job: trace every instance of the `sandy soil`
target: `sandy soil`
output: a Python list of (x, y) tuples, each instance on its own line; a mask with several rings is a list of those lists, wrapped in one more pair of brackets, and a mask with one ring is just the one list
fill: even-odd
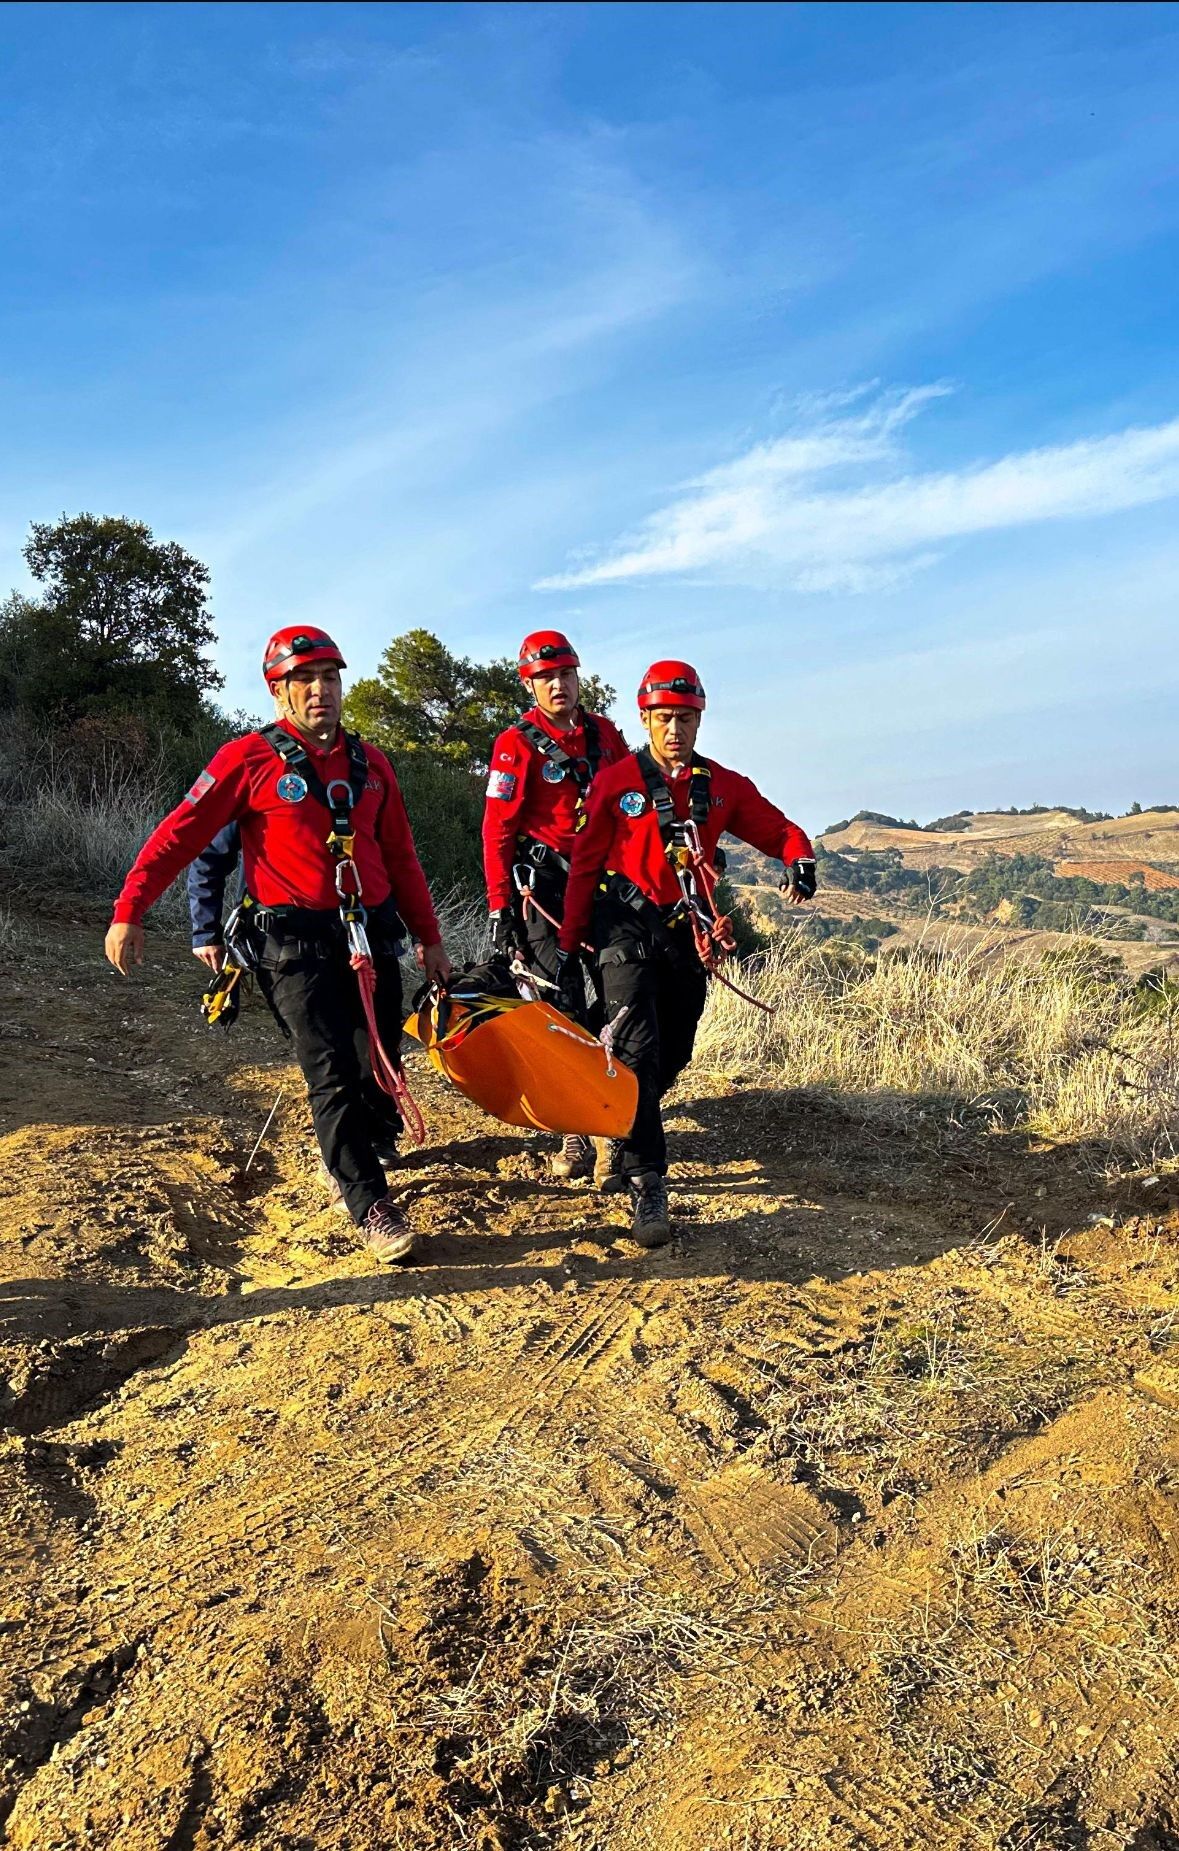
[[(768, 1094), (752, 1075), (691, 1074), (673, 1108), (677, 1243), (646, 1255), (626, 1239), (623, 1210), (545, 1174), (546, 1143), (489, 1123), (414, 1065), (430, 1138), (394, 1180), (427, 1244), (421, 1267), (382, 1272), (358, 1250), (315, 1179), (305, 1107), (269, 1018), (255, 1006), (228, 1037), (207, 1033), (194, 1013), (198, 970), (175, 946), (127, 985), (101, 966), (94, 931), (73, 925), (51, 954), (34, 932), (9, 962), (0, 1048), (0, 1471), (6, 1515), (0, 1595), (0, 1842), (23, 1851), (215, 1851), (237, 1844), (296, 1851), (548, 1846), (754, 1850), (1179, 1846), (1179, 1580), (1179, 1218), (1168, 1177), (1109, 1178), (1097, 1150), (1035, 1147), (928, 1099), (890, 1116), (870, 1102)], [(276, 1126), (247, 1177), (243, 1165), (281, 1082)]]

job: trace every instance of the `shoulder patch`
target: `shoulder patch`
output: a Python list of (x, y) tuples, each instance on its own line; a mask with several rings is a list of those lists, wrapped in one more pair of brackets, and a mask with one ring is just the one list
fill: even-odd
[(215, 786), (216, 778), (206, 769), (198, 777), (185, 796), (185, 801), (194, 806)]
[(487, 798), (509, 801), (515, 794), (517, 779), (515, 773), (493, 770), (490, 774), (487, 789)]
[(635, 818), (643, 814), (647, 807), (647, 798), (645, 794), (634, 790), (627, 790), (619, 797), (619, 810), (628, 817)]

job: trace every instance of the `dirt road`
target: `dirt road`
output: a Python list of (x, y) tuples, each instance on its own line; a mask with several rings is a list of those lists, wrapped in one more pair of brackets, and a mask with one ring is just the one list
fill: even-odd
[[(306, 1111), (275, 1030), (257, 1007), (224, 1039), (196, 1019), (197, 966), (177, 947), (126, 985), (99, 965), (93, 931), (77, 926), (55, 956), (33, 943), (10, 965), (0, 1084), (0, 1471), (6, 1515), (0, 1595), (0, 1842), (26, 1851), (216, 1851), (232, 1845), (323, 1851), (545, 1846), (897, 1851), (897, 1847), (1179, 1846), (1179, 1416), (1177, 1228), (1168, 1180), (1102, 1178), (1099, 1152), (1038, 1149), (928, 1100), (889, 1118), (865, 1103), (770, 1095), (752, 1077), (693, 1073), (673, 1109), (673, 1177), (683, 1237), (656, 1255), (630, 1245), (623, 1210), (545, 1175), (545, 1144), (485, 1120), (413, 1066), (430, 1138), (395, 1179), (427, 1252), (419, 1269), (381, 1272), (356, 1249), (315, 1178)], [(241, 1169), (281, 1081), (276, 1127), (247, 1179)]]

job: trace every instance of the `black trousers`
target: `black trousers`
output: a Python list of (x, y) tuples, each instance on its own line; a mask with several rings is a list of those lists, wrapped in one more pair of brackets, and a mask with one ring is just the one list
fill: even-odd
[[(396, 1103), (379, 1088), (373, 1076), (363, 1009), (357, 979), (350, 967), (343, 929), (335, 914), (306, 913), (270, 920), (259, 948), (257, 980), (265, 998), (287, 1032), (307, 1084), (314, 1127), (324, 1164), (339, 1184), (352, 1220), (362, 1223), (372, 1205), (387, 1194), (386, 1179), (374, 1146), (389, 1146), (402, 1128)], [(374, 910), (368, 928), (377, 977), (375, 1004), (379, 1032), (389, 1054), (395, 1058), (403, 1035), (402, 985), (397, 953), (399, 922), (391, 908)]]
[[(521, 897), (520, 903), (525, 944), (526, 963), (551, 983), (556, 981), (557, 973), (558, 928)], [(536, 876), (535, 897), (546, 913), (559, 922), (563, 916), (564, 882)]]
[[(521, 921), (525, 944), (525, 962), (551, 983), (556, 983), (558, 967), (558, 927), (520, 897), (517, 916)], [(566, 877), (546, 870), (535, 875), (535, 896), (544, 912), (560, 923), (563, 915)], [(593, 1033), (598, 1033), (602, 1018), (592, 972), (587, 970), (585, 958), (579, 958), (582, 1002), (576, 1018)], [(542, 1000), (556, 1002), (552, 991), (540, 990)]]
[(690, 1059), (706, 997), (707, 977), (694, 948), (689, 925), (684, 922), (657, 936), (636, 912), (605, 896), (595, 909), (594, 928), (599, 982), (606, 1022), (613, 1022), (625, 1008), (615, 1031), (614, 1051), (637, 1075), (639, 1094), (636, 1119), (623, 1149), (621, 1169), (625, 1177), (667, 1172), (667, 1154), (660, 1100)]

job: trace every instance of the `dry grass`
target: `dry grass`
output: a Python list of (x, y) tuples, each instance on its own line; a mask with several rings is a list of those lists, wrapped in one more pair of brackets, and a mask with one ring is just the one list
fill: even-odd
[[(468, 1615), (447, 1613), (459, 1634), (428, 1652), (425, 1689), (417, 1693), (413, 1721), (405, 1723), (407, 1757), (422, 1756), (441, 1781), (439, 1799), (448, 1824), (448, 1842), (481, 1850), (524, 1842), (542, 1847), (564, 1841), (569, 1818), (587, 1801), (594, 1779), (630, 1762), (644, 1733), (667, 1725), (687, 1680), (722, 1676), (759, 1645), (758, 1606), (735, 1604), (705, 1614), (647, 1575), (596, 1586), (583, 1617), (563, 1624), (542, 1607), (506, 1611), (496, 1606)], [(393, 1679), (401, 1678), (405, 1649), (394, 1606), (372, 1595), (379, 1613), (378, 1632)]]
[(879, 1324), (868, 1339), (843, 1345), (834, 1353), (794, 1357), (790, 1371), (782, 1371), (774, 1337), (765, 1337), (763, 1370), (767, 1390), (757, 1405), (772, 1452), (824, 1495), (853, 1496), (871, 1513), (901, 1498), (910, 1502), (955, 1470), (977, 1469), (1019, 1434), (1042, 1423), (1102, 1376), (1091, 1346), (1073, 1333), (1034, 1340), (989, 1292), (957, 1286), (915, 1290), (903, 1316)]
[[(48, 752), (7, 809), (2, 857), (13, 885), (56, 889), (113, 899), (145, 839), (175, 799), (166, 792), (162, 771), (157, 778), (110, 768), (82, 787)], [(183, 880), (164, 894), (154, 911), (157, 922), (173, 926), (187, 921), (188, 913)]]
[(970, 951), (924, 948), (915, 957), (882, 959), (850, 972), (835, 969), (821, 951), (793, 935), (781, 938), (759, 967), (743, 971), (741, 982), (776, 1011), (768, 1016), (714, 984), (697, 1045), (697, 1057), (722, 1071), (758, 1071), (791, 1088), (827, 1088), (872, 1099), (874, 1110), (896, 1109), (915, 1095), (970, 1103), (1007, 1125), (1018, 1123), (1052, 1138), (1109, 1140), (1144, 1162), (1174, 1157), (1179, 1136), (1179, 1026), (1165, 1010), (1147, 1018), (1127, 981), (1095, 979), (1083, 958), (1005, 961), (986, 946)]

